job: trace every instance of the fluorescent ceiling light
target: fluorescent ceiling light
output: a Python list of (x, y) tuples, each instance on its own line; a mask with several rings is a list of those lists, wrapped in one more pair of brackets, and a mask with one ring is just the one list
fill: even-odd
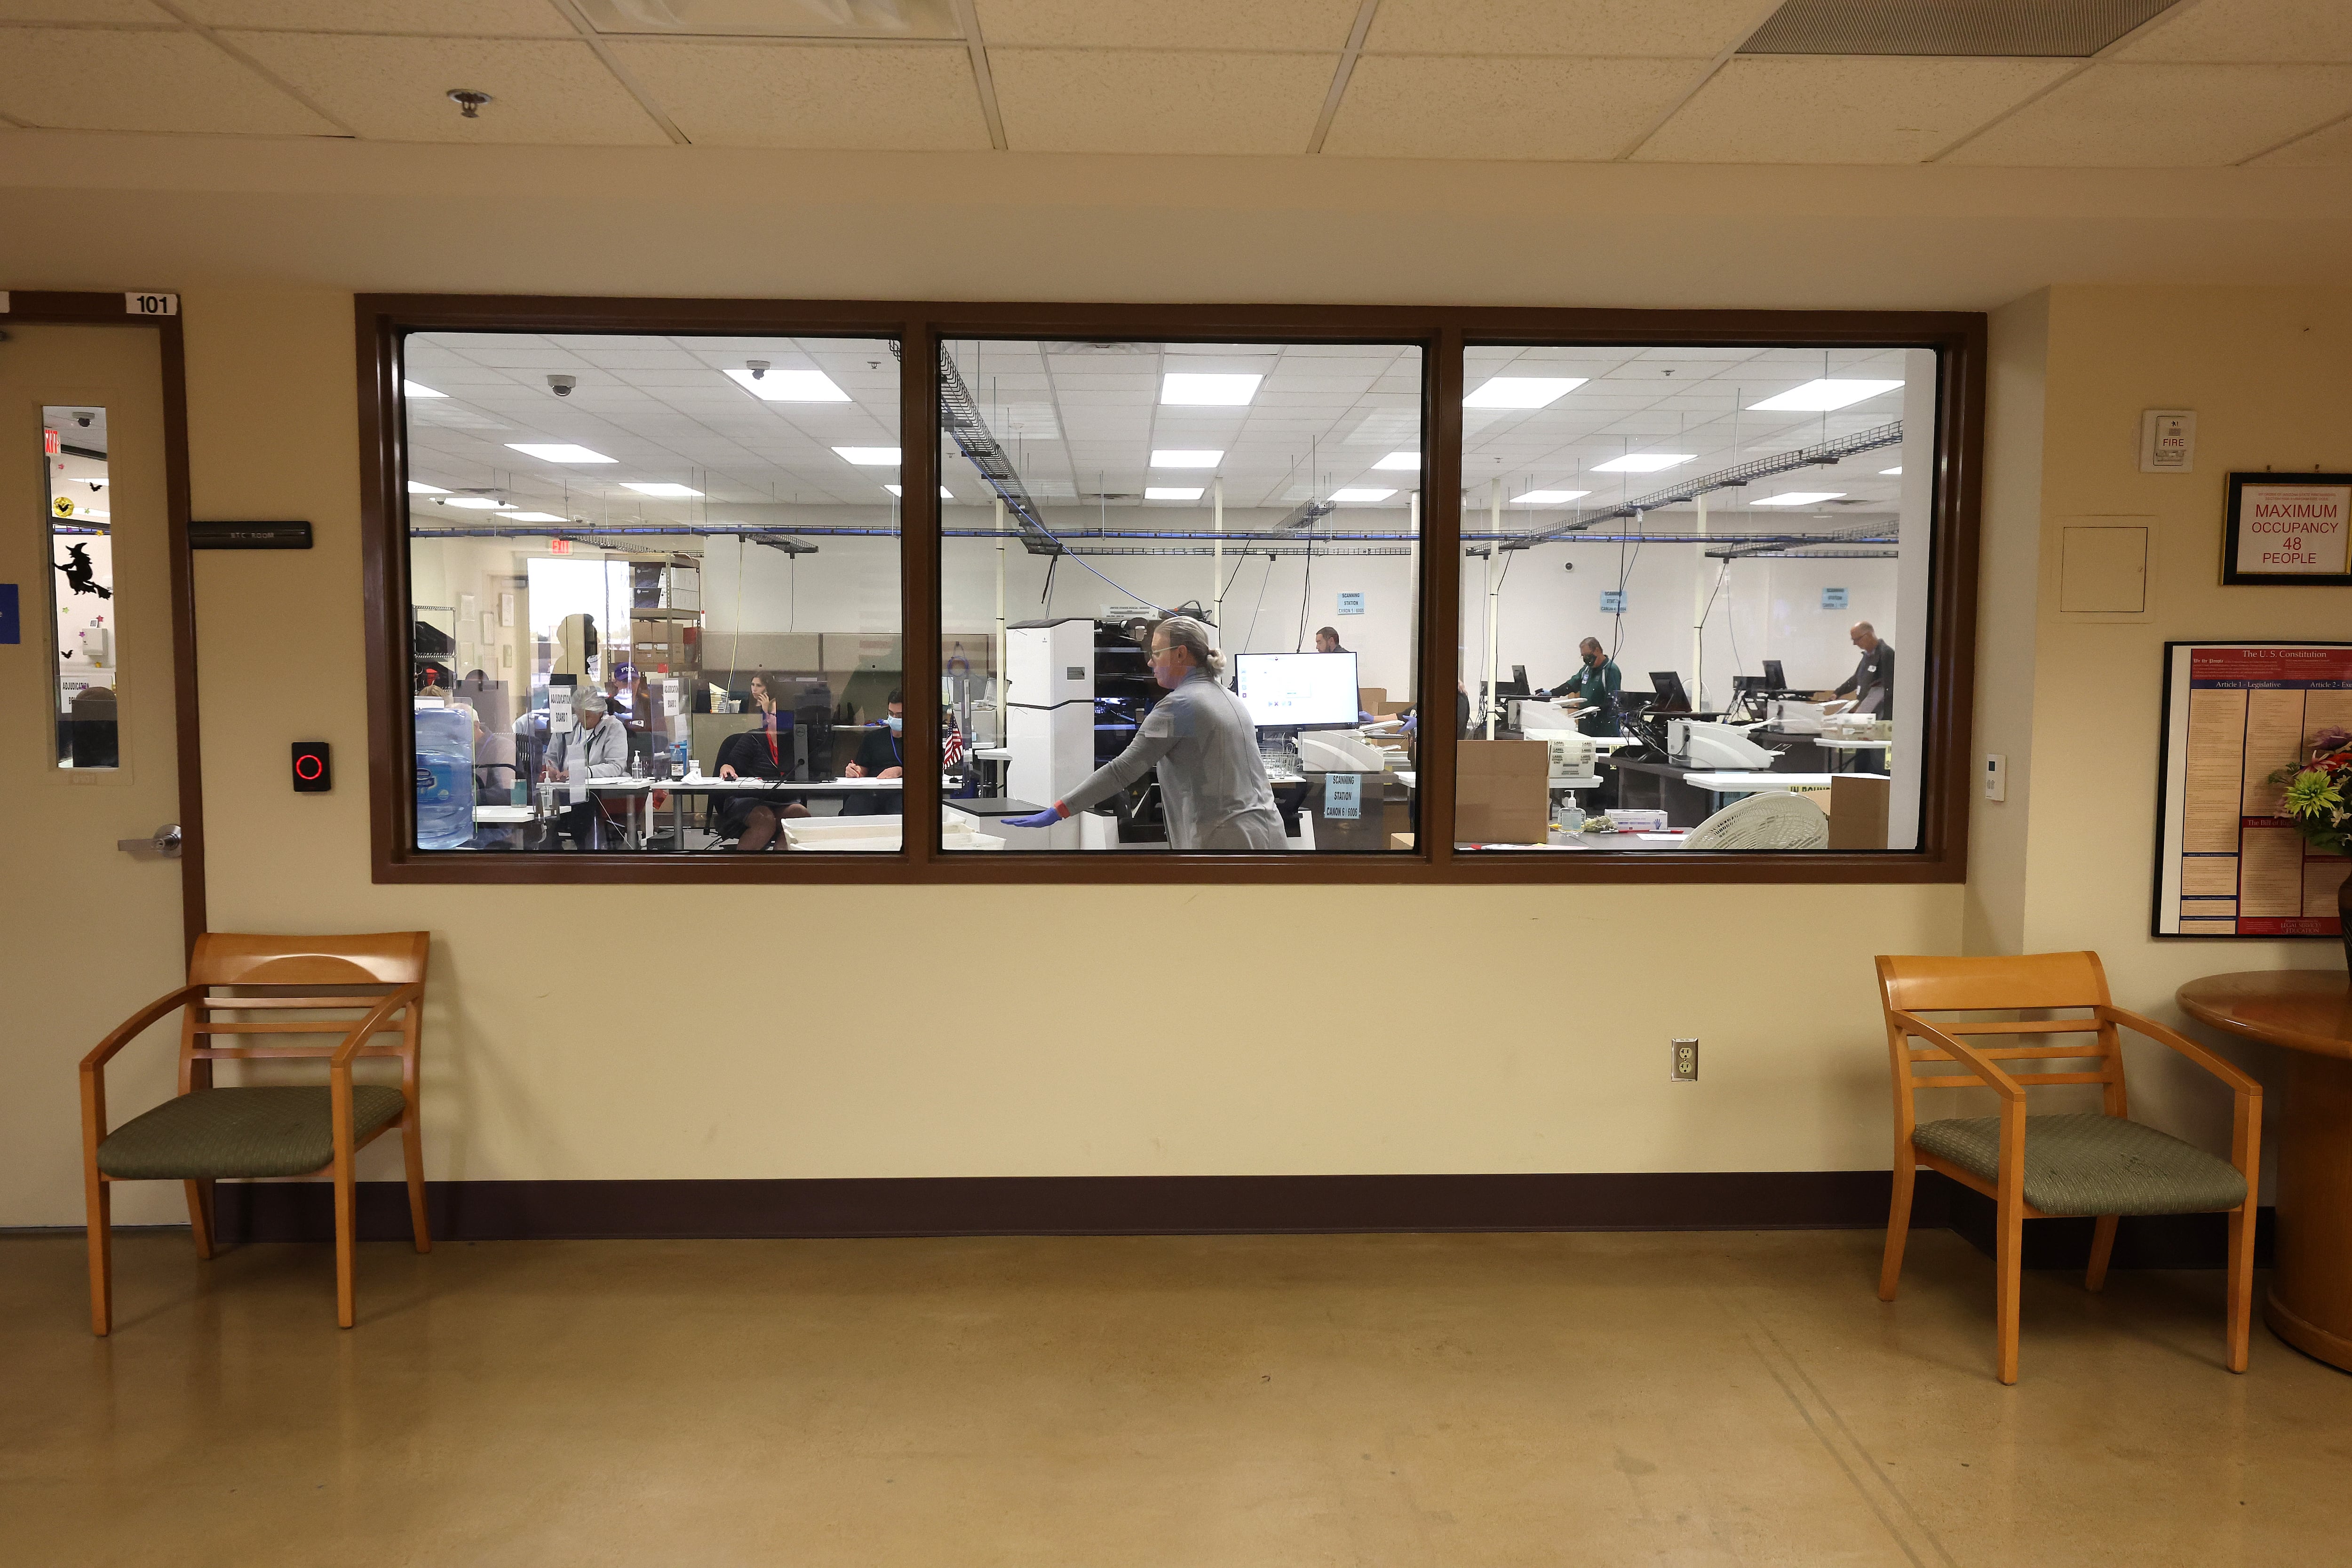
[(1329, 500), (1338, 504), (1371, 504), (1386, 500), (1398, 492), (1393, 489), (1366, 488), (1341, 488), (1332, 491)]
[(520, 522), (568, 522), (572, 521), (561, 515), (531, 510), (517, 510), (499, 514), (502, 521)]
[(845, 461), (856, 466), (897, 466), (900, 461), (900, 447), (835, 447), (833, 450)]
[(1749, 411), (1832, 411), (1901, 387), (1901, 381), (1853, 379), (1818, 379), (1749, 406)]
[(1880, 470), (1882, 476), (1899, 476), (1904, 472), (1901, 466)]
[(1186, 501), (1197, 501), (1203, 493), (1203, 487), (1147, 487), (1144, 491), (1144, 498), (1149, 500)]
[(1569, 502), (1590, 494), (1588, 489), (1534, 489), (1513, 499), (1513, 504), (1554, 505)]
[(1376, 470), (1393, 471), (1418, 471), (1421, 466), (1421, 454), (1417, 451), (1396, 451), (1389, 454), (1372, 466)]
[(1256, 374), (1165, 373), (1160, 403), (1176, 405), (1245, 405), (1252, 401), (1264, 377)]
[(506, 443), (509, 448), (546, 461), (571, 464), (597, 464), (611, 463), (617, 460), (583, 447), (571, 444)]
[(508, 504), (494, 499), (476, 496), (456, 496), (440, 504), (468, 510), (496, 510), (504, 508)]
[(1223, 453), (1221, 449), (1154, 449), (1151, 454), (1150, 467), (1164, 468), (1214, 468), (1221, 462)]
[(437, 495), (449, 493), (446, 489), (412, 479), (407, 482), (407, 492), (411, 494), (427, 494)]
[(403, 380), (403, 391), (405, 397), (415, 399), (445, 399), (448, 395), (412, 381)]
[[(895, 497), (902, 497), (903, 493), (902, 486), (895, 484), (882, 486), (888, 493)], [(942, 486), (940, 489), (940, 498), (943, 500), (954, 500), (952, 494)]]
[(1822, 492), (1796, 491), (1785, 492), (1756, 500), (1751, 504), (1757, 506), (1792, 507), (1804, 506), (1843, 498), (1845, 492)]
[(1655, 453), (1629, 454), (1591, 466), (1595, 471), (1645, 473), (1655, 472), (1692, 460), (1696, 454)]
[(1465, 407), (1530, 410), (1543, 408), (1589, 379), (1581, 377), (1530, 377), (1497, 376), (1490, 378), (1463, 398)]
[(642, 483), (636, 482), (624, 482), (624, 488), (645, 496), (667, 499), (701, 498), (705, 493), (682, 484), (665, 482)]
[(779, 402), (850, 402), (850, 396), (822, 372), (814, 370), (769, 370), (756, 377), (748, 369), (730, 368), (723, 373), (761, 400)]

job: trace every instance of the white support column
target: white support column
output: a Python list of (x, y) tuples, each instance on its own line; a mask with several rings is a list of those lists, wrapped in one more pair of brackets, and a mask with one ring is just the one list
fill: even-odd
[(1222, 475), (1213, 477), (1212, 485), (1213, 505), (1213, 527), (1217, 537), (1213, 545), (1211, 595), (1202, 601), (1209, 608), (1212, 624), (1222, 632), (1223, 501)]
[(1003, 744), (1006, 732), (1006, 710), (1007, 694), (1005, 586), (1007, 541), (1004, 535), (1005, 511), (1003, 499), (1000, 495), (994, 501), (995, 526), (997, 531), (995, 572), (995, 605), (992, 656), (997, 718), (997, 744)]
[[(1706, 550), (1705, 542), (1694, 543), (1695, 572), (1694, 576), (1692, 683), (1690, 693), (1693, 712), (1705, 711), (1707, 708), (1704, 694), (1704, 636), (1710, 595)], [(1703, 494), (1693, 497), (1696, 512), (1695, 532), (1704, 536), (1707, 531), (1706, 497)]]
[[(1496, 695), (1499, 679), (1499, 632), (1497, 613), (1500, 581), (1495, 566), (1499, 553), (1499, 542), (1490, 540), (1486, 563), (1486, 739), (1494, 740), (1499, 702)], [(1490, 492), (1490, 534), (1500, 535), (1501, 529), (1504, 479), (1498, 476), (1492, 481)]]

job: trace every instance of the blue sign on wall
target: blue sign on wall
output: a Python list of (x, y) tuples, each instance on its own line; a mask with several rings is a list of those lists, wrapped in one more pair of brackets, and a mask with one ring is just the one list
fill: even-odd
[(1826, 609), (1843, 609), (1848, 606), (1848, 590), (1844, 587), (1824, 587), (1822, 591), (1822, 608)]
[(1628, 595), (1625, 590), (1601, 590), (1600, 594), (1600, 611), (1604, 614), (1622, 614), (1627, 609)]
[(19, 612), (19, 591), (17, 584), (0, 584), (0, 644), (18, 644), (21, 640)]
[(1360, 615), (1365, 614), (1365, 595), (1361, 593), (1342, 592), (1338, 595), (1338, 614), (1341, 616)]

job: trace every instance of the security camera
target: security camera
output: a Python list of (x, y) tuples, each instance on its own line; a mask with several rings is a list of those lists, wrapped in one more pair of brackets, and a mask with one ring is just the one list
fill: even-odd
[(748, 370), (754, 380), (762, 379), (771, 366), (771, 363), (763, 360), (750, 360), (746, 362)]
[(94, 416), (94, 413), (87, 411), (80, 411), (74, 416), (78, 426), (88, 428), (92, 423)]
[(570, 374), (551, 374), (546, 378), (551, 393), (560, 397), (568, 397), (577, 385), (577, 377)]

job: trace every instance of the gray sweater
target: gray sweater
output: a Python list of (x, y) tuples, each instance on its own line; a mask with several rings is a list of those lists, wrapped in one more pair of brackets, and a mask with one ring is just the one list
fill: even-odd
[[(593, 730), (586, 731), (583, 755), (587, 763), (587, 777), (593, 778), (623, 777), (626, 770), (627, 742), (625, 728), (608, 713)], [(544, 763), (559, 777), (568, 776), (571, 743), (583, 733), (583, 725), (567, 733), (550, 734)]]
[(1256, 743), (1255, 728), (1239, 699), (1198, 669), (1151, 710), (1128, 749), (1064, 797), (1061, 804), (1073, 814), (1129, 787), (1156, 765), (1171, 850), (1281, 851), (1285, 837)]

